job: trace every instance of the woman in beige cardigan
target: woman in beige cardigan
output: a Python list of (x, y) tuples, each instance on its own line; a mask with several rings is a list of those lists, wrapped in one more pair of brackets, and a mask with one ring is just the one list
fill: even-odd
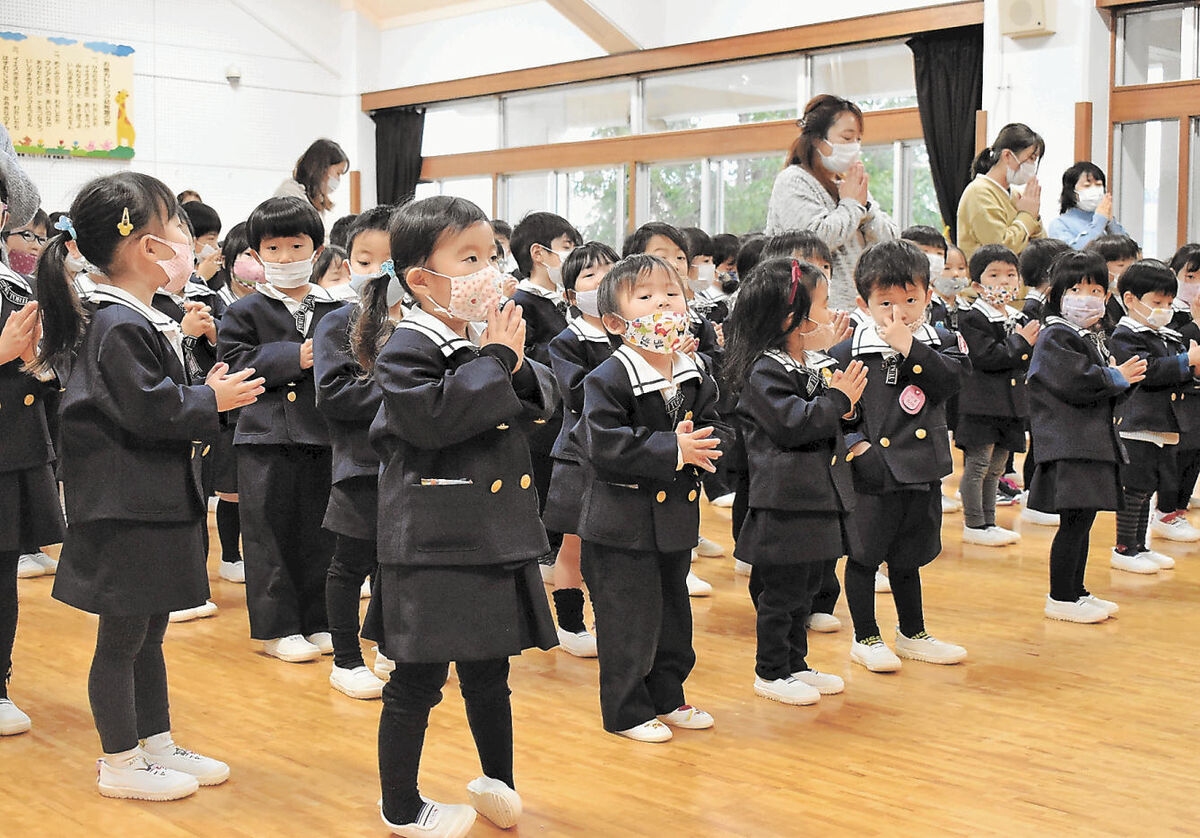
[[(1026, 125), (1015, 123), (1003, 127), (992, 146), (979, 153), (973, 164), (974, 179), (963, 192), (957, 211), (958, 246), (968, 259), (980, 247), (987, 244), (1002, 244), (1019, 254), (1031, 239), (1046, 237), (1040, 218), (1041, 188), (1036, 175), (1038, 164), (1046, 148), (1043, 139)], [(1010, 190), (1014, 186), (1024, 187), (1019, 197), (1013, 199)]]

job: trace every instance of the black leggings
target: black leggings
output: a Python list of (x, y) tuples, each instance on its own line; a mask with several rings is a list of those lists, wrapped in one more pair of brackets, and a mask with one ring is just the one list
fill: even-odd
[(218, 499), (217, 507), (215, 515), (221, 551), (221, 558), (222, 562), (236, 563), (242, 559), (240, 551), (240, 536), (241, 532), (239, 503), (222, 499)]
[[(423, 805), (418, 788), (418, 773), (430, 710), (440, 702), (448, 671), (448, 663), (398, 663), (384, 689), (378, 737), (378, 755), (384, 814), (392, 824), (406, 824), (415, 820)], [(513, 739), (510, 694), (508, 686), (509, 661), (506, 657), (485, 661), (457, 662), (456, 667), (467, 718), (480, 760), (483, 774), (515, 788), (513, 776)]]
[(1150, 511), (1150, 492), (1130, 487), (1125, 487), (1125, 508), (1116, 513), (1116, 546), (1125, 548), (1124, 552), (1134, 554), (1146, 550), (1147, 533)]
[(11, 673), (12, 655), (18, 618), (17, 571), (19, 556), (18, 551), (0, 551), (0, 698), (7, 698), (7, 683)]
[(1059, 602), (1075, 602), (1081, 597), (1088, 595), (1084, 581), (1089, 545), (1090, 531), (1096, 517), (1096, 510), (1088, 509), (1061, 509), (1059, 528), (1053, 540), (1050, 553), (1050, 597)]
[(358, 539), (339, 534), (327, 574), (325, 590), (327, 611), (334, 650), (334, 665), (345, 670), (364, 666), (359, 639), (360, 626), (359, 617), (362, 584), (368, 576), (374, 574), (377, 563), (375, 541)]
[[(849, 559), (845, 569), (845, 592), (854, 625), (855, 639), (860, 642), (868, 638), (881, 635), (875, 614), (875, 570)], [(901, 633), (911, 638), (924, 630), (921, 581), (919, 567), (902, 568), (889, 566), (889, 578)]]
[(150, 616), (100, 616), (96, 648), (88, 680), (89, 701), (104, 753), (117, 754), (136, 748), (139, 740), (170, 730), (170, 721), (166, 673), (162, 644), (168, 622), (168, 614)]

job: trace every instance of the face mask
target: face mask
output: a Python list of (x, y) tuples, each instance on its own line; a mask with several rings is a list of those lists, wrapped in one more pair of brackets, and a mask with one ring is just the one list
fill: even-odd
[(560, 263), (555, 268), (548, 265), (543, 265), (545, 268), (552, 282), (556, 287), (561, 289), (563, 287), (562, 278), (562, 267), (571, 252), (570, 250), (562, 251), (547, 250), (546, 252), (554, 253), (558, 258)]
[(314, 255), (304, 260), (282, 264), (267, 262), (262, 263), (265, 279), (269, 283), (275, 287), (288, 289), (300, 287), (310, 280), (313, 269)]
[(806, 322), (811, 324), (812, 328), (801, 332), (804, 343), (804, 348), (808, 350), (821, 351), (827, 350), (834, 345), (834, 336), (832, 324), (822, 324), (805, 317)]
[(819, 149), (822, 165), (828, 170), (836, 174), (841, 174), (847, 171), (854, 163), (858, 162), (861, 156), (861, 143), (857, 141), (848, 143), (835, 143), (827, 139), (831, 146), (832, 152), (827, 155)]
[(265, 281), (264, 269), (262, 264), (252, 257), (246, 254), (241, 254), (236, 258), (233, 268), (233, 277), (246, 283), (257, 284)]
[(77, 257), (68, 255), (64, 263), (67, 270), (72, 275), (87, 271), (88, 267), (87, 260), (81, 256)]
[(738, 275), (736, 271), (721, 275), (721, 282), (722, 292), (727, 295), (733, 294), (737, 290), (739, 283), (739, 279)]
[(32, 276), (36, 270), (38, 258), (35, 254), (24, 252), (10, 251), (8, 257), (8, 263), (11, 269), (17, 273), (28, 276)]
[(153, 236), (146, 237), (166, 245), (172, 249), (174, 254), (172, 258), (165, 260), (156, 260), (156, 264), (161, 268), (166, 276), (166, 281), (160, 288), (170, 294), (178, 294), (185, 286), (193, 270), (191, 248), (188, 244), (172, 242)]
[(450, 298), (448, 307), (444, 307), (429, 298), (430, 302), (439, 310), (455, 318), (471, 322), (481, 322), (486, 320), (489, 313), (495, 310), (501, 298), (500, 275), (499, 270), (493, 265), (488, 265), (473, 273), (458, 277), (451, 277), (423, 268), (427, 272), (450, 280)]
[(327, 181), (327, 186), (326, 188), (327, 194), (331, 194), (337, 191), (340, 184), (340, 175), (334, 175), (329, 177)]
[(334, 299), (347, 302), (357, 301), (359, 295), (356, 289), (347, 283), (346, 283), (326, 289)]
[(696, 266), (697, 276), (696, 280), (689, 280), (692, 285), (692, 291), (700, 291), (708, 289), (716, 279), (716, 266), (710, 263)]
[(1177, 298), (1190, 306), (1197, 297), (1200, 296), (1200, 283), (1179, 281), (1178, 286), (1178, 293)]
[(930, 273), (931, 281), (935, 282), (945, 273), (945, 258), (939, 254), (926, 254), (930, 265)]
[(1137, 304), (1146, 312), (1143, 316), (1147, 325), (1156, 330), (1160, 329), (1170, 323), (1174, 312), (1169, 308), (1152, 308), (1138, 299)]
[(594, 289), (590, 291), (575, 291), (575, 306), (584, 314), (596, 317), (600, 316), (598, 308), (598, 289)]
[(1063, 318), (1081, 328), (1087, 328), (1098, 322), (1105, 312), (1105, 303), (1102, 298), (1093, 296), (1063, 296), (1060, 307)]
[(1077, 207), (1086, 212), (1094, 212), (1105, 193), (1104, 187), (1099, 185), (1095, 185), (1076, 190)]
[(944, 275), (934, 279), (932, 283), (935, 290), (940, 294), (946, 297), (954, 296), (966, 289), (969, 284), (969, 280), (965, 278), (948, 275)]
[(623, 337), (638, 347), (661, 354), (671, 354), (679, 349), (687, 333), (688, 320), (686, 314), (669, 310), (662, 310), (627, 321)]
[(1025, 184), (1037, 173), (1037, 164), (1031, 160), (1027, 160), (1015, 168), (1010, 167), (1007, 171), (1007, 176), (1009, 184), (1013, 186), (1020, 186)]
[(914, 334), (927, 324), (927, 311), (923, 311), (918, 319), (918, 320), (907, 325), (910, 330)]
[(404, 291), (403, 287), (394, 273), (393, 263), (389, 260), (384, 262), (379, 271), (373, 274), (358, 274), (351, 271), (349, 284), (354, 290), (356, 299), (361, 297), (363, 288), (370, 282), (386, 275), (391, 277), (388, 283), (386, 298), (386, 303), (389, 309), (404, 299)]
[(989, 304), (996, 308), (1002, 308), (1009, 302), (1017, 298), (1015, 289), (1007, 287), (983, 286), (980, 296)]
[(217, 249), (210, 244), (205, 244), (197, 256), (197, 261), (202, 261), (214, 254), (218, 252)]

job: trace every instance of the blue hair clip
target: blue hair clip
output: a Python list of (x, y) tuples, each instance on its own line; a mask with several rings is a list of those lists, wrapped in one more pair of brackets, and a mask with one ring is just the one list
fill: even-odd
[(398, 278), (395, 272), (395, 268), (393, 260), (389, 259), (381, 264), (380, 269), (381, 274), (385, 274), (393, 278)]
[(76, 232), (71, 219), (67, 215), (62, 215), (54, 224), (55, 229), (67, 233), (72, 240), (76, 239)]

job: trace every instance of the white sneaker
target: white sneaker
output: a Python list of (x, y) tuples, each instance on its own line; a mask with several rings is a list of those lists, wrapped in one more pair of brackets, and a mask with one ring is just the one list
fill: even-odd
[(360, 599), (369, 599), (372, 593), (371, 586), (371, 582), (370, 578), (366, 578), (363, 583), (360, 590)]
[(812, 612), (806, 620), (806, 628), (810, 630), (822, 633), (828, 633), (837, 632), (842, 626), (840, 619), (832, 614), (817, 612)]
[(223, 561), (219, 562), (219, 568), (218, 572), (219, 578), (232, 583), (239, 584), (245, 584), (245, 571), (244, 560), (240, 560), (235, 562), (227, 562)]
[(395, 663), (381, 652), (377, 646), (372, 648), (376, 655), (375, 661), (373, 667), (374, 674), (381, 680), (386, 682), (395, 668)]
[(1089, 604), (1099, 608), (1105, 611), (1109, 617), (1113, 617), (1117, 615), (1120, 609), (1117, 603), (1097, 597), (1091, 594), (1087, 594), (1081, 599)]
[(379, 803), (381, 819), (393, 834), (402, 838), (462, 838), (468, 834), (476, 819), (476, 811), (469, 805), (449, 805), (426, 800), (415, 821), (407, 824), (394, 824), (388, 821), (382, 810), (382, 799)]
[(863, 642), (853, 641), (850, 654), (852, 661), (861, 665), (873, 672), (891, 672), (901, 670), (902, 663), (898, 656), (890, 650), (879, 636), (874, 636)]
[(1137, 555), (1140, 558), (1146, 558), (1153, 562), (1161, 569), (1173, 569), (1176, 565), (1175, 560), (1171, 557), (1148, 548)]
[(200, 786), (213, 786), (224, 782), (230, 777), (230, 769), (228, 765), (218, 760), (201, 755), (176, 745), (168, 732), (165, 736), (165, 743), (153, 741), (163, 738), (162, 734), (143, 741), (141, 745), (141, 753), (146, 760), (169, 770), (175, 771), (195, 777)]
[(734, 566), (734, 571), (735, 575), (750, 576), (752, 571), (752, 565), (741, 560), (735, 559)]
[(714, 719), (709, 713), (689, 705), (683, 705), (670, 713), (657, 716), (658, 720), (665, 724), (683, 729), (698, 730), (711, 728), (714, 724)]
[(554, 564), (543, 564), (539, 563), (539, 570), (544, 584), (554, 585)]
[(1193, 542), (1200, 541), (1200, 530), (1190, 525), (1182, 511), (1164, 514), (1156, 510), (1150, 525), (1150, 532), (1167, 540), (1179, 542)]
[(755, 678), (753, 688), (755, 695), (784, 704), (800, 706), (805, 706), (817, 703), (820, 699), (821, 693), (814, 687), (799, 680), (793, 676), (768, 681), (760, 677)]
[(17, 572), (17, 576), (19, 579), (40, 577), (46, 575), (46, 569), (36, 558), (34, 554), (23, 554), (18, 557)]
[(732, 508), (735, 498), (735, 493), (730, 492), (709, 501), (711, 505), (718, 508)]
[(297, 633), (286, 637), (263, 641), (263, 650), (266, 654), (287, 662), (295, 663), (315, 660), (322, 655), (321, 649)]
[(349, 669), (339, 667), (335, 664), (330, 671), (329, 682), (332, 687), (350, 698), (364, 700), (380, 698), (385, 682), (379, 678), (369, 669), (364, 665)]
[(1124, 554), (1113, 548), (1111, 555), (1110, 564), (1112, 568), (1129, 572), (1148, 575), (1157, 574), (1160, 565), (1148, 558), (1144, 558), (1142, 554)]
[(890, 579), (880, 571), (876, 570), (874, 588), (875, 593), (891, 593)]
[(688, 593), (689, 597), (703, 597), (710, 596), (713, 590), (712, 585), (696, 576), (693, 572), (689, 571), (686, 581)]
[(180, 623), (215, 616), (218, 612), (218, 606), (209, 599), (203, 605), (188, 609), (171, 612), (169, 618), (169, 623)]
[(332, 655), (334, 650), (331, 633), (326, 631), (304, 636), (305, 639), (319, 649), (322, 655)]
[(1024, 485), (1023, 475), (1015, 472), (1010, 472), (1002, 475), (1002, 479), (1005, 479), (1009, 481), (1019, 488), (1026, 488)]
[(42, 551), (38, 551), (37, 553), (31, 554), (35, 561), (45, 569), (45, 575), (55, 575), (58, 567), (58, 561)]
[(1056, 513), (1048, 513), (1032, 509), (1027, 506), (1022, 509), (1018, 519), (1027, 524), (1042, 526), (1051, 526), (1055, 527), (1059, 526), (1060, 520), (1060, 515)]
[(559, 628), (557, 632), (560, 646), (564, 651), (574, 656), (582, 658), (594, 658), (598, 656), (596, 639), (592, 634), (585, 630), (575, 633)]
[(821, 695), (829, 695), (838, 694), (844, 691), (844, 682), (841, 677), (811, 669), (791, 673), (792, 677), (816, 689)]
[(502, 829), (508, 829), (516, 825), (523, 809), (521, 799), (518, 793), (502, 781), (482, 776), (468, 783), (467, 790), (473, 809)]
[(1014, 543), (1019, 540), (1019, 535), (1012, 531), (994, 525), (981, 529), (964, 526), (962, 536), (963, 543), (976, 545), (997, 547)]
[(719, 557), (725, 554), (724, 548), (717, 543), (701, 536), (697, 545), (694, 549), (695, 554), (701, 557)]
[(962, 505), (959, 500), (942, 494), (942, 510), (943, 514), (952, 514), (960, 512), (962, 509)]
[(967, 658), (967, 654), (965, 648), (938, 640), (923, 631), (912, 637), (904, 636), (897, 628), (895, 640), (896, 653), (901, 657), (941, 665), (957, 664)]
[(124, 764), (119, 766), (110, 765), (106, 759), (98, 759), (98, 790), (101, 795), (110, 798), (162, 801), (181, 799), (195, 793), (199, 787), (199, 780), (192, 775), (168, 768), (148, 760), (139, 749), (137, 754)]
[(31, 730), (31, 721), (28, 715), (19, 709), (9, 698), (0, 699), (0, 736), (7, 736), (20, 734)]
[(1073, 602), (1056, 601), (1047, 595), (1043, 614), (1049, 619), (1079, 623), (1097, 623), (1108, 619), (1109, 615), (1105, 610), (1088, 602), (1086, 597)]
[(616, 732), (619, 735), (639, 742), (658, 743), (669, 741), (673, 736), (672, 730), (657, 719), (653, 719), (632, 728)]

